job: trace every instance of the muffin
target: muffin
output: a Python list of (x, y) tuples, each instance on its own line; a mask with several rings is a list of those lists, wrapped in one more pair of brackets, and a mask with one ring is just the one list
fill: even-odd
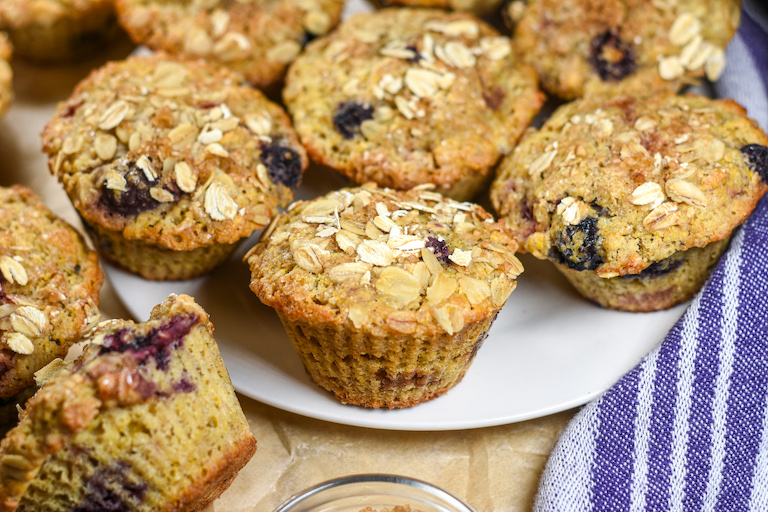
[(45, 371), (43, 388), (28, 402), (17, 426), (0, 442), (0, 507), (7, 511), (112, 511), (185, 512), (202, 510), (227, 487), (256, 450), (256, 442), (250, 430), (212, 336), (213, 327), (205, 311), (188, 296), (172, 296), (153, 310), (150, 320), (141, 324), (120, 320), (104, 322), (96, 329), (93, 341), (71, 367), (61, 362)]
[(514, 26), (514, 44), (524, 61), (535, 67), (545, 91), (568, 100), (591, 94), (646, 94), (665, 91), (675, 92), (684, 86), (696, 83), (704, 76), (714, 81), (720, 76), (725, 65), (724, 48), (737, 29), (740, 13), (740, 0), (689, 0), (652, 2), (645, 0), (514, 0), (506, 6), (507, 18)]
[(257, 90), (243, 84), (243, 76), (201, 61), (183, 61), (163, 54), (110, 63), (96, 71), (79, 84), (70, 99), (61, 104), (43, 132), (43, 150), (48, 154), (50, 170), (62, 183), (102, 256), (115, 264), (148, 279), (186, 279), (205, 273), (226, 259), (239, 241), (268, 224), (280, 206), (288, 205), (307, 165), (306, 153), (299, 144), (286, 113)]
[(95, 54), (103, 48), (105, 43), (119, 31), (112, 0), (1, 0), (0, 5), (0, 30), (7, 32), (14, 46), (16, 55), (23, 58), (39, 61), (65, 61), (78, 60)]
[(13, 76), (9, 61), (10, 61), (12, 53), (12, 49), (6, 35), (0, 32), (0, 116), (6, 111), (13, 98), (12, 80)]
[(409, 407), (442, 395), (461, 380), (483, 342), (494, 319), (516, 285), (515, 279), (524, 269), (514, 254), (518, 244), (509, 236), (503, 221), (497, 223), (480, 206), (448, 200), (425, 185), (404, 192), (378, 188), (373, 184), (337, 191), (312, 201), (299, 201), (275, 220), (245, 257), (252, 274), (250, 287), (263, 303), (275, 309), (312, 380), (345, 403), (375, 408)]
[(492, 14), (499, 6), (503, 2), (500, 0), (386, 0), (381, 3), (388, 5), (399, 5), (409, 7), (437, 8), (447, 10), (469, 12), (479, 16)]
[(204, 0), (115, 0), (120, 22), (136, 43), (177, 55), (195, 58), (203, 58), (232, 68), (244, 74), (251, 83), (263, 88), (282, 82), (287, 65), (294, 60), (308, 40), (326, 34), (339, 23), (344, 0), (260, 0), (256, 1)]
[(0, 398), (9, 398), (34, 384), (34, 372), (58, 357), (64, 357), (72, 345), (80, 340), (99, 320), (99, 294), (103, 279), (96, 253), (87, 247), (84, 240), (73, 228), (50, 211), (31, 189), (19, 185), (8, 188), (0, 187), (0, 268)]
[(469, 199), (488, 185), (493, 167), (502, 155), (510, 151), (541, 106), (544, 97), (537, 88), (534, 71), (514, 58), (508, 38), (500, 37), (494, 29), (468, 14), (450, 14), (436, 10), (399, 8), (352, 16), (330, 35), (311, 43), (289, 69), (283, 96), (300, 138), (312, 160), (331, 167), (358, 183), (372, 181), (383, 187), (406, 189), (425, 183), (435, 183), (440, 193), (458, 199)]
[(491, 188), (491, 200), (498, 213), (506, 219), (524, 249), (540, 259), (550, 259), (583, 295), (604, 307), (632, 311), (648, 311), (667, 308), (690, 298), (703, 283), (716, 260), (727, 245), (728, 237), (748, 216), (768, 187), (768, 138), (735, 102), (692, 95), (682, 96), (664, 93), (649, 97), (584, 98), (558, 108), (540, 130), (529, 133), (514, 152), (500, 164), (498, 175)]

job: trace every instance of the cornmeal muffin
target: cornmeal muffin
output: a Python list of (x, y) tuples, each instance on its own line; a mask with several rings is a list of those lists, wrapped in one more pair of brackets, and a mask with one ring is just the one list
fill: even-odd
[(30, 188), (20, 186), (7, 188), (0, 187), (0, 304), (0, 398), (10, 398), (35, 383), (33, 373), (57, 357), (64, 357), (71, 346), (92, 329), (99, 320), (99, 294), (103, 279), (96, 253), (87, 247), (84, 240), (73, 228), (50, 211)]
[(704, 76), (714, 81), (720, 76), (725, 65), (724, 48), (735, 33), (739, 22), (740, 0), (514, 0), (507, 5), (506, 12), (514, 28), (514, 45), (524, 60), (535, 68), (546, 91), (566, 99), (571, 99), (590, 94), (647, 94), (656, 91), (676, 91), (686, 85), (696, 83)]
[(122, 320), (106, 321), (96, 329), (93, 342), (71, 366), (58, 360), (38, 375), (44, 386), (27, 404), (18, 424), (0, 443), (0, 509), (7, 511), (67, 511), (102, 512), (109, 511), (186, 512), (202, 510), (224, 491), (256, 450), (256, 442), (250, 430), (212, 336), (213, 327), (204, 311), (188, 296), (172, 296), (154, 309), (148, 322), (140, 324)]
[(585, 98), (560, 107), (540, 130), (529, 133), (512, 155), (503, 161), (491, 190), (492, 204), (507, 221), (524, 248), (538, 258), (551, 260), (584, 296), (606, 307), (634, 311), (647, 311), (666, 308), (690, 298), (703, 282), (726, 245), (731, 232), (746, 219), (768, 187), (768, 138), (737, 104), (730, 100), (713, 100), (699, 96), (678, 96), (666, 93), (649, 97)]
[(289, 62), (294, 60), (308, 40), (326, 34), (339, 23), (344, 0), (115, 0), (120, 22), (135, 42), (176, 55), (206, 59), (235, 69), (243, 74), (254, 84), (263, 88), (281, 82)]
[(110, 63), (96, 71), (78, 85), (70, 99), (60, 105), (43, 132), (43, 150), (48, 154), (50, 171), (59, 178), (94, 239), (100, 254), (112, 262), (147, 279), (187, 279), (207, 272), (227, 258), (237, 242), (269, 224), (278, 207), (288, 205), (307, 165), (306, 153), (299, 144), (286, 113), (257, 90), (243, 83), (243, 76), (201, 61), (185, 61), (160, 54)]
[(17, 56), (38, 61), (65, 61), (82, 59), (92, 55), (103, 49), (105, 43), (119, 31), (112, 0), (1, 0), (0, 5), (0, 31), (6, 31), (10, 37)]
[(380, 186), (405, 190), (422, 183), (436, 183), (439, 192), (457, 199), (469, 199), (488, 184), (492, 169), (502, 155), (510, 151), (541, 106), (543, 97), (536, 85), (536, 76), (531, 68), (517, 61), (511, 50), (510, 42), (489, 26), (468, 14), (451, 14), (436, 10), (399, 8), (352, 16), (330, 35), (311, 43), (289, 70), (283, 96), (300, 138), (313, 160), (335, 169), (358, 183), (373, 181)]
[(515, 279), (524, 269), (514, 254), (517, 246), (502, 222), (495, 222), (481, 207), (444, 198), (425, 185), (404, 192), (367, 186), (333, 192), (316, 200), (295, 202), (288, 212), (279, 216), (245, 258), (252, 271), (251, 288), (263, 303), (276, 309), (311, 378), (345, 403), (371, 407), (408, 407), (440, 396), (461, 380), (488, 332), (494, 318), (516, 285)]
[(13, 78), (12, 70), (9, 63), (12, 53), (12, 49), (6, 35), (0, 32), (0, 116), (6, 111), (13, 98), (12, 78)]

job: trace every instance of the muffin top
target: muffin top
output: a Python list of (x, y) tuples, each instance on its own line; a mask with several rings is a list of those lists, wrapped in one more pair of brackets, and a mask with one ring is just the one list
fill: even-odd
[(188, 250), (217, 243), (232, 243), (267, 225), (281, 204), (287, 206), (307, 164), (306, 156), (292, 129), (286, 113), (257, 90), (243, 84), (243, 76), (200, 61), (186, 61), (160, 55), (110, 63), (96, 71), (78, 85), (70, 99), (62, 103), (43, 132), (43, 148), (48, 155), (50, 171), (60, 179), (79, 213), (88, 222), (121, 232), (127, 239), (139, 239), (176, 250)]
[(283, 95), (300, 137), (312, 158), (343, 173), (358, 183), (373, 181), (381, 186), (404, 189), (425, 183), (436, 183), (439, 191), (455, 197), (469, 198), (461, 189), (463, 181), (486, 177), (501, 155), (509, 152), (542, 104), (543, 98), (537, 88), (534, 70), (516, 60), (511, 50), (510, 41), (471, 15), (434, 10), (397, 8), (352, 16), (330, 35), (312, 42), (289, 70)]
[(675, 91), (705, 75), (713, 81), (721, 74), (725, 63), (723, 50), (737, 29), (740, 12), (740, 0), (512, 0), (505, 10), (514, 26), (514, 43), (522, 58), (538, 71), (544, 90), (570, 100), (588, 94), (645, 94), (656, 91)]
[(340, 0), (116, 0), (120, 23), (137, 43), (173, 54), (214, 61), (240, 71), (254, 84), (264, 87), (281, 81), (288, 65), (299, 53), (308, 40), (327, 33), (339, 22), (344, 1)]
[(51, 212), (31, 189), (21, 186), (14, 186), (9, 188), (0, 188), (0, 225), (4, 226), (0, 233), (0, 397), (11, 396), (33, 383), (33, 373), (56, 357), (63, 357), (71, 345), (79, 341), (99, 320), (99, 293), (103, 279), (95, 251), (89, 250), (81, 236), (70, 226)]
[(453, 201), (431, 191), (428, 184), (405, 192), (377, 188), (373, 183), (362, 187), (337, 191), (312, 201), (299, 201), (278, 217), (263, 235), (261, 241), (245, 256), (252, 272), (251, 288), (262, 301), (293, 321), (307, 321), (318, 324), (343, 326), (378, 336), (443, 332), (454, 334), (468, 324), (493, 316), (502, 306), (516, 285), (515, 279), (524, 269), (514, 254), (518, 244), (509, 236), (503, 221), (497, 222), (478, 205)]
[(678, 251), (724, 239), (744, 221), (768, 187), (768, 138), (753, 121), (747, 118), (743, 109), (732, 100), (712, 100), (701, 96), (664, 94), (647, 97), (585, 98), (560, 107), (540, 130), (530, 132), (511, 155), (502, 162), (490, 194), (495, 208), (507, 220), (524, 248), (537, 257), (561, 263), (575, 270), (595, 270), (602, 278), (636, 273)]
[(107, 6), (112, 2), (108, 0), (1, 0), (0, 5), (0, 28), (16, 28), (29, 25), (36, 25), (51, 26), (62, 18), (67, 17), (75, 18), (97, 7)]

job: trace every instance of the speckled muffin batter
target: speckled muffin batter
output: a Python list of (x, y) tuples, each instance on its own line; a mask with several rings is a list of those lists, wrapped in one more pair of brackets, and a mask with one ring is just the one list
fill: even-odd
[(494, 318), (516, 286), (516, 278), (524, 269), (514, 254), (518, 244), (511, 238), (503, 222), (497, 222), (478, 205), (454, 202), (434, 192), (431, 185), (423, 185), (406, 192), (378, 188), (369, 183), (361, 188), (343, 189), (312, 201), (299, 201), (273, 223), (246, 257), (252, 272), (251, 288), (265, 304), (276, 309), (311, 378), (345, 403), (378, 408), (408, 407), (442, 395), (461, 380), (488, 333)]
[(69, 365), (58, 359), (35, 375), (43, 386), (22, 411), (19, 424), (0, 443), (0, 510), (23, 512), (201, 512), (230, 485), (237, 473), (254, 454), (257, 444), (236, 396), (212, 333), (213, 327), (206, 312), (188, 296), (172, 296), (154, 309), (149, 320), (140, 324), (124, 320), (112, 320), (99, 325), (81, 357)]
[(87, 247), (84, 240), (73, 228), (50, 211), (30, 188), (14, 186), (0, 189), (0, 267), (0, 398), (8, 398), (33, 385), (35, 372), (55, 358), (65, 356), (71, 346), (92, 329), (99, 320), (99, 293), (103, 280), (96, 253)]
[(76, 60), (91, 56), (104, 48), (105, 43), (119, 31), (112, 0), (1, 0), (0, 5), (0, 30), (8, 32), (17, 56), (38, 61), (61, 61)]
[(263, 88), (280, 82), (289, 63), (294, 60), (308, 40), (326, 34), (339, 23), (344, 0), (116, 0), (120, 22), (135, 42), (173, 54), (196, 58), (200, 57), (228, 66), (242, 73), (254, 84)]
[(733, 229), (745, 220), (768, 187), (768, 137), (747, 116), (742, 108), (731, 100), (711, 100), (702, 96), (663, 94), (645, 98), (619, 97), (613, 99), (585, 98), (559, 108), (540, 130), (531, 132), (501, 165), (491, 190), (491, 200), (526, 249), (536, 257), (553, 261), (583, 294), (607, 307), (632, 310), (663, 309), (690, 297), (707, 276), (708, 270), (718, 257)]
[(335, 169), (358, 183), (374, 181), (381, 186), (404, 189), (425, 183), (436, 183), (439, 192), (458, 199), (469, 199), (485, 186), (498, 159), (511, 150), (542, 104), (543, 96), (538, 90), (533, 69), (516, 61), (509, 40), (469, 14), (450, 14), (435, 10), (400, 8), (352, 16), (328, 37), (312, 42), (290, 68), (283, 95), (297, 131), (312, 159)]
[(204, 273), (225, 259), (234, 248), (234, 244), (269, 223), (280, 205), (287, 206), (307, 164), (306, 156), (291, 127), (289, 118), (279, 106), (268, 101), (259, 91), (244, 84), (241, 75), (201, 61), (191, 62), (160, 55), (107, 64), (80, 83), (69, 100), (62, 103), (43, 133), (44, 151), (48, 154), (50, 171), (58, 177), (94, 238), (101, 253), (110, 260), (149, 279), (185, 279)]
[(568, 100), (588, 94), (646, 94), (656, 91), (676, 91), (705, 77), (716, 81), (725, 66), (724, 48), (735, 32), (739, 21), (741, 0), (514, 0), (507, 5), (506, 12), (514, 27), (514, 44), (522, 58), (536, 69), (545, 90)]
[(12, 48), (5, 34), (0, 33), (0, 116), (6, 111), (13, 98), (13, 93), (12, 82), (13, 76), (9, 61), (10, 61), (12, 53)]

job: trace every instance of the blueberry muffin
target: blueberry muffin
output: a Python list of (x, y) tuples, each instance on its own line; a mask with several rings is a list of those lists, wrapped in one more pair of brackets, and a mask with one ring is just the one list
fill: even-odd
[(257, 90), (243, 83), (243, 76), (201, 61), (185, 61), (157, 54), (108, 64), (82, 81), (69, 99), (61, 104), (43, 132), (43, 150), (48, 154), (50, 171), (59, 178), (105, 259), (149, 279), (188, 279), (208, 271), (227, 258), (237, 243), (268, 224), (280, 205), (285, 206), (293, 199), (292, 190), (297, 187), (308, 161), (283, 110)]
[(566, 99), (571, 99), (590, 94), (647, 94), (651, 92), (676, 91), (686, 85), (696, 83), (704, 76), (714, 81), (720, 76), (725, 65), (724, 48), (737, 29), (740, 13), (740, 0), (681, 0), (677, 1), (619, 0), (514, 0), (506, 6), (507, 19), (512, 21), (514, 29), (514, 45), (523, 59), (535, 68), (546, 91)]
[(412, 406), (442, 395), (461, 380), (488, 333), (494, 318), (516, 286), (516, 278), (524, 269), (514, 254), (517, 246), (502, 222), (495, 222), (480, 206), (448, 200), (424, 184), (409, 191), (395, 191), (368, 184), (360, 188), (342, 189), (312, 201), (298, 201), (265, 231), (260, 242), (245, 256), (252, 272), (251, 288), (261, 301), (276, 310), (311, 379), (334, 394), (341, 402), (375, 408)]
[(647, 311), (667, 308), (693, 296), (726, 246), (731, 232), (746, 219), (768, 188), (768, 138), (735, 102), (692, 95), (682, 96), (664, 93), (649, 97), (584, 98), (558, 108), (540, 130), (529, 133), (512, 154), (502, 162), (490, 192), (493, 205), (508, 222), (523, 248), (538, 258), (551, 260), (583, 295), (605, 307), (633, 311)]
[(10, 61), (12, 53), (12, 49), (6, 35), (0, 32), (0, 116), (6, 111), (13, 97), (12, 80), (13, 76), (9, 61)]
[(65, 356), (72, 345), (80, 340), (99, 320), (99, 294), (103, 279), (96, 253), (88, 248), (83, 239), (73, 228), (50, 211), (30, 188), (20, 186), (0, 188), (0, 264), (0, 398), (9, 398), (34, 384), (34, 373), (55, 358)]
[(469, 199), (488, 184), (492, 169), (502, 155), (510, 151), (541, 106), (542, 100), (533, 70), (517, 61), (511, 50), (510, 42), (489, 26), (468, 14), (450, 14), (436, 10), (400, 8), (356, 15), (343, 22), (331, 35), (311, 43), (289, 70), (283, 95), (299, 136), (313, 160), (335, 169), (359, 184), (374, 180), (379, 186), (403, 189), (426, 183), (436, 183), (439, 192), (457, 199)]
[(71, 366), (58, 361), (54, 367), (46, 367), (39, 378), (46, 383), (27, 404), (17, 427), (10, 431), (0, 443), (0, 509), (8, 511), (118, 511), (177, 512), (200, 511), (223, 492), (256, 451), (256, 442), (250, 430), (212, 336), (213, 327), (205, 311), (188, 296), (172, 296), (154, 309), (148, 322), (138, 324), (122, 320), (105, 322), (96, 329), (93, 341)]
[(115, 0), (120, 22), (135, 42), (176, 55), (206, 59), (235, 69), (243, 74), (254, 84), (263, 88), (280, 82), (289, 63), (294, 60), (308, 40), (326, 34), (339, 22), (344, 0)]
[(1, 0), (0, 5), (0, 31), (6, 31), (13, 43), (16, 55), (23, 58), (39, 61), (65, 61), (78, 60), (96, 54), (119, 30), (112, 0)]

